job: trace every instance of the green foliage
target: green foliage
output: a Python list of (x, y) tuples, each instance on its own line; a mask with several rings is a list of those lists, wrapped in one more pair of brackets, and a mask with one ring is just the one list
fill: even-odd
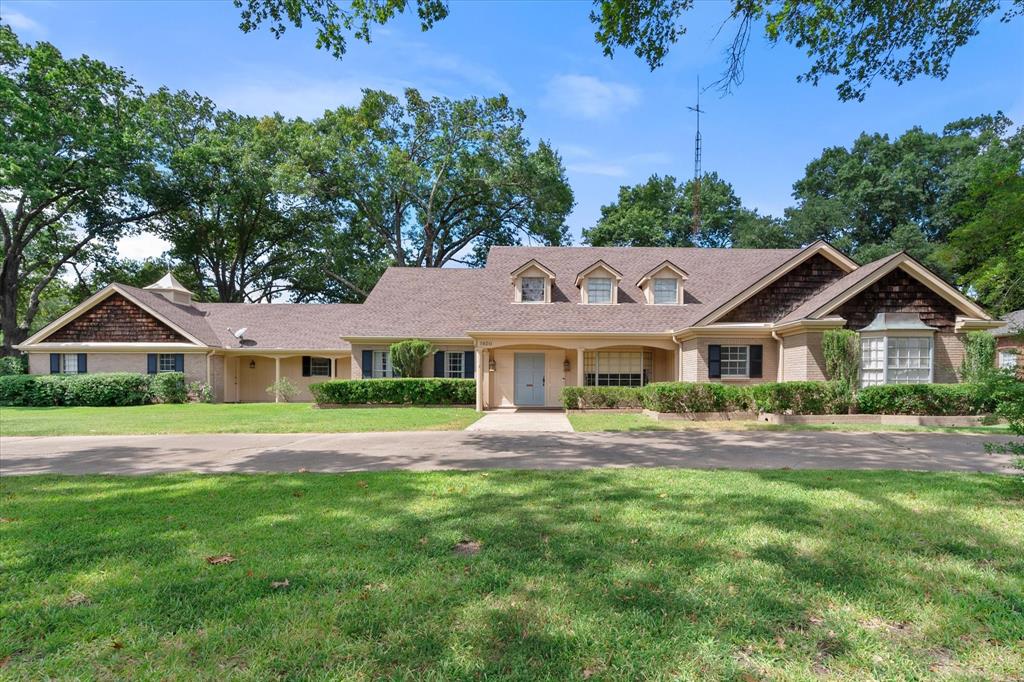
[(980, 384), (917, 384), (903, 385), (891, 384), (863, 388), (857, 394), (857, 405), (859, 413), (868, 414), (895, 414), (945, 416), (990, 414), (996, 410), (993, 394)]
[(0, 376), (0, 405), (27, 407), (72, 406), (122, 406), (147, 404), (151, 401), (150, 375), (131, 373), (108, 373), (104, 374), (65, 375), (22, 375)]
[(759, 412), (802, 415), (819, 414), (847, 414), (852, 403), (852, 395), (849, 384), (838, 381), (821, 382), (815, 381), (791, 381), (793, 382), (766, 383), (756, 384), (749, 387), (750, 399)]
[(823, 332), (822, 347), (825, 364), (825, 373), (828, 379), (835, 381), (847, 387), (851, 392), (857, 384), (860, 362), (860, 351), (859, 336), (855, 331), (844, 329), (830, 329)]
[(422, 377), (423, 362), (432, 351), (434, 347), (428, 342), (416, 339), (410, 339), (392, 344), (389, 348), (389, 358), (392, 365), (401, 377), (412, 378)]
[(749, 391), (744, 387), (715, 383), (662, 382), (649, 384), (642, 389), (642, 402), (644, 408), (659, 412), (674, 413), (725, 412), (732, 411), (743, 411), (751, 409)]
[(311, 384), (310, 389), (318, 404), (356, 405), (363, 404), (398, 405), (425, 405), (474, 404), (476, 399), (476, 385), (474, 379), (420, 378), (401, 378), (403, 379), (337, 380)]
[(213, 402), (213, 392), (212, 387), (208, 383), (200, 381), (194, 381), (188, 383), (186, 387), (187, 401), (195, 403), (209, 403)]
[(17, 356), (8, 356), (0, 357), (0, 376), (19, 375), (26, 374), (28, 370), (28, 359), (26, 355), (19, 355)]
[(184, 374), (180, 372), (162, 372), (151, 376), (151, 390), (154, 401), (162, 403), (184, 403), (188, 397), (185, 382)]
[(982, 382), (995, 372), (996, 344), (996, 338), (990, 333), (986, 331), (974, 331), (968, 333), (964, 341), (964, 357), (961, 367), (961, 380), (970, 383)]
[(567, 386), (562, 389), (561, 398), (563, 406), (567, 409), (631, 408), (642, 408), (642, 388), (636, 387), (623, 387)]
[(299, 390), (294, 381), (286, 377), (282, 377), (268, 386), (266, 389), (267, 394), (282, 401), (287, 402), (295, 398), (298, 394)]

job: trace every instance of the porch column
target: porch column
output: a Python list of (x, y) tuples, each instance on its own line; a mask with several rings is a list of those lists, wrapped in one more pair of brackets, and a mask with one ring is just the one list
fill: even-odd
[(476, 383), (475, 387), (476, 395), (476, 403), (475, 407), (478, 412), (483, 411), (484, 407), (484, 391), (483, 393), (484, 377), (483, 372), (485, 371), (483, 359), (484, 351), (479, 349), (475, 349), (474, 358)]
[(584, 374), (584, 361), (585, 351), (581, 348), (577, 348), (577, 368), (576, 385), (582, 387), (585, 379)]
[(275, 391), (274, 402), (276, 403), (280, 402), (279, 386), (278, 382), (280, 381), (280, 357), (275, 356)]

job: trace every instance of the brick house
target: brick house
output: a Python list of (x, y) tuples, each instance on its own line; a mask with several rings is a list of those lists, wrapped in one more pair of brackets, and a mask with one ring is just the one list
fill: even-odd
[(996, 363), (998, 367), (1005, 369), (1015, 369), (1018, 375), (1024, 374), (1024, 310), (1018, 310), (1007, 314), (1004, 319), (1006, 324), (991, 331), (996, 338)]

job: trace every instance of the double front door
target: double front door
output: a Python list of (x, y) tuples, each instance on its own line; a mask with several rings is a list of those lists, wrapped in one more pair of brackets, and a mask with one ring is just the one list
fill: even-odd
[(545, 406), (545, 380), (544, 376), (545, 362), (545, 353), (515, 353), (515, 380), (514, 401), (516, 406)]

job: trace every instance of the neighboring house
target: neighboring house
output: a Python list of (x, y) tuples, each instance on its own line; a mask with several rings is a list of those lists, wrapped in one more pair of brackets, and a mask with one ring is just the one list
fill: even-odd
[(433, 342), (436, 352), (424, 362), (424, 375), (477, 378), (477, 408), (558, 406), (563, 385), (638, 386), (653, 381), (717, 381), (735, 383), (824, 379), (821, 333), (830, 328), (862, 329), (863, 383), (955, 382), (963, 356), (963, 333), (1000, 326), (985, 311), (904, 252), (861, 266), (821, 240), (802, 249), (617, 248), (594, 247), (493, 247), (483, 269), (389, 268), (362, 305), (198, 304), (170, 275), (145, 290), (112, 284), (19, 346), (30, 355), (31, 372), (184, 369), (189, 379), (209, 380), (219, 401), (272, 400), (264, 389), (279, 375), (303, 384), (330, 377), (375, 378), (393, 376), (387, 349), (395, 341), (416, 337)]
[(998, 367), (1006, 369), (1015, 369), (1019, 374), (1024, 373), (1024, 310), (1018, 310), (1007, 314), (1004, 319), (1006, 324), (991, 331), (997, 340), (996, 362)]

